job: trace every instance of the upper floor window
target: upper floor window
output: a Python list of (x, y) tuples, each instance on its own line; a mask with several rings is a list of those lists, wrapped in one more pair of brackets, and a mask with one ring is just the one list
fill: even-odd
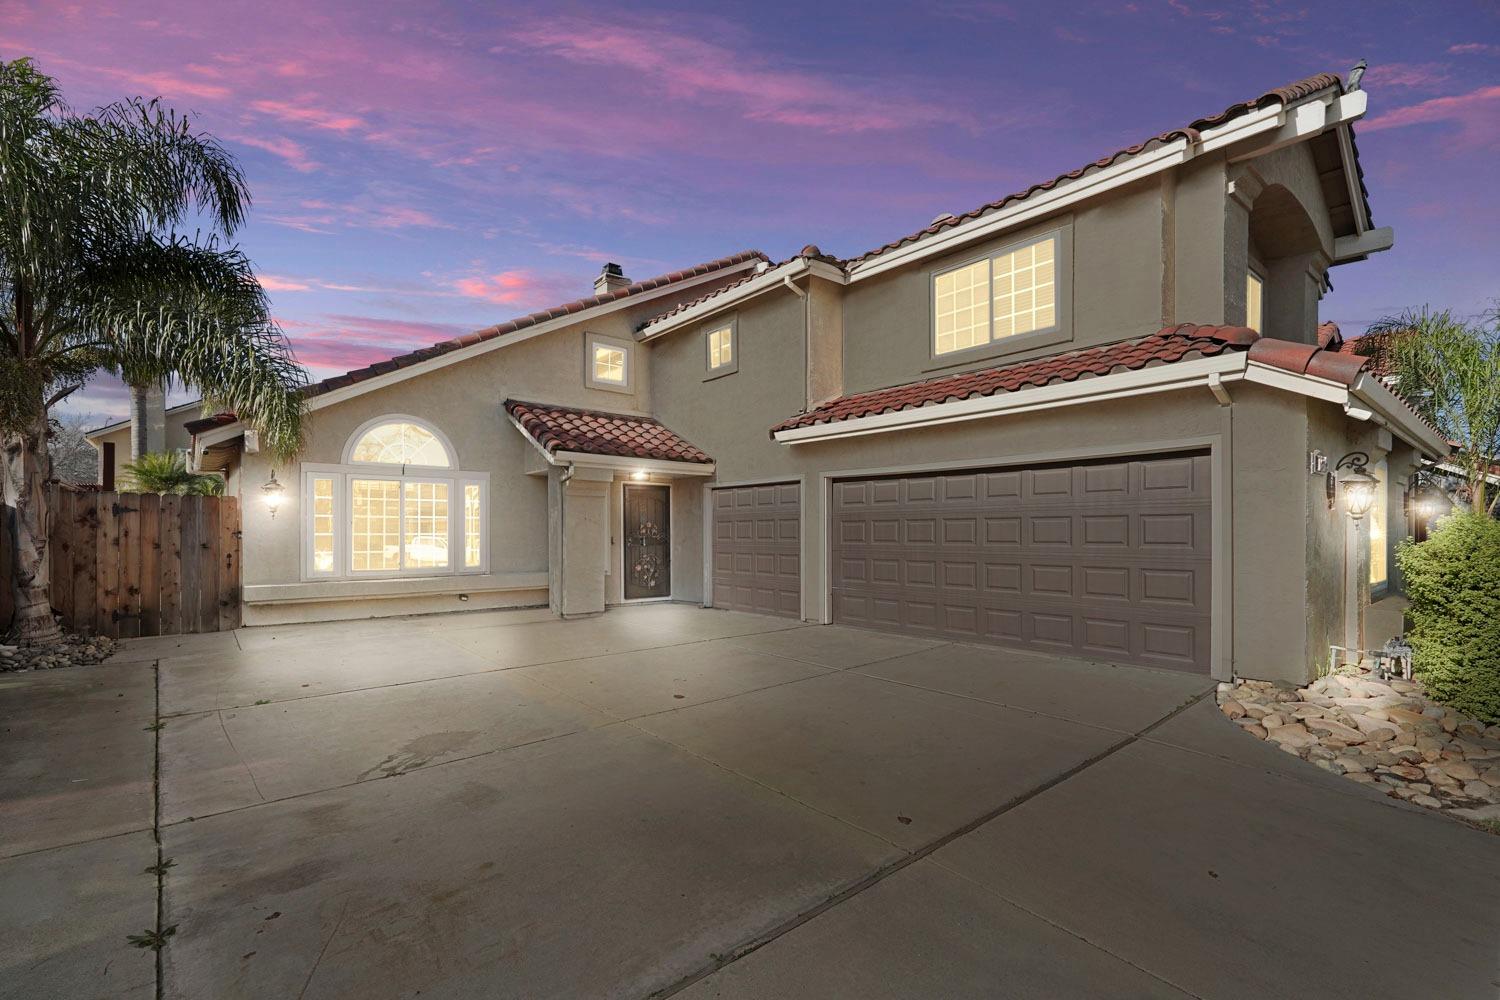
[(1264, 290), (1264, 281), (1255, 271), (1247, 271), (1246, 301), (1246, 326), (1260, 333), (1263, 328)]
[(487, 473), (460, 472), (454, 451), (440, 431), (415, 417), (389, 416), (370, 421), (349, 437), (342, 465), (303, 464), (302, 473), (304, 575), (308, 578), (351, 578), (484, 572), (487, 567)]
[(1061, 254), (1061, 235), (1054, 233), (1018, 247), (1009, 248), (984, 258), (935, 275), (933, 287), (933, 353), (938, 356), (981, 347), (1011, 337), (1052, 331), (1060, 328), (1060, 284), (1057, 265)]
[(634, 345), (627, 341), (591, 334), (586, 338), (586, 383), (589, 387), (610, 389), (618, 391), (630, 391), (633, 376), (632, 367)]
[(707, 372), (710, 377), (726, 374), (737, 371), (736, 324), (734, 319), (709, 325), (704, 332), (705, 344), (705, 359)]

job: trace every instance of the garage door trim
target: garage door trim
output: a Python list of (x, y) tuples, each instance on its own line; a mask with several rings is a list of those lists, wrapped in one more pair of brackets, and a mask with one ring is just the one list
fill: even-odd
[[(1130, 456), (1207, 450), (1211, 462), (1210, 519), (1211, 541), (1210, 564), (1210, 676), (1218, 680), (1232, 680), (1232, 637), (1228, 619), (1232, 589), (1232, 543), (1229, 510), (1231, 499), (1229, 438), (1218, 434), (1184, 438), (1136, 440), (1112, 446), (1092, 446), (1033, 453), (972, 457), (942, 462), (876, 467), (857, 467), (829, 470), (818, 473), (818, 529), (822, 535), (818, 553), (821, 594), (819, 622), (832, 624), (832, 550), (835, 543), (830, 530), (834, 483), (839, 480), (888, 476), (917, 475), (985, 468), (1000, 468), (1124, 458)], [(805, 491), (802, 514), (805, 531), (812, 506)], [(804, 605), (809, 597), (804, 586)]]

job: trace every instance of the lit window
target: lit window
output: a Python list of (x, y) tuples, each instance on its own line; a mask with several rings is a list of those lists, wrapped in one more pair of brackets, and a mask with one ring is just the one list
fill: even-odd
[(1369, 525), (1370, 566), (1369, 581), (1372, 586), (1379, 586), (1388, 583), (1387, 546), (1387, 486), (1388, 469), (1386, 459), (1375, 465), (1373, 473), (1380, 482), (1375, 486), (1374, 499), (1368, 515)]
[(725, 368), (733, 363), (733, 326), (726, 326), (721, 328), (710, 331), (707, 336), (708, 366), (711, 371)]
[(482, 530), (481, 513), (482, 497), (480, 484), (470, 483), (464, 485), (464, 568), (479, 568), (482, 563), (481, 552)]
[(335, 568), (334, 479), (330, 476), (320, 476), (312, 478), (311, 533), (313, 556), (312, 572), (319, 574), (331, 574)]
[(1247, 272), (1246, 302), (1246, 326), (1258, 332), (1262, 332), (1264, 287), (1262, 278), (1253, 272)]
[(626, 354), (625, 349), (596, 344), (593, 350), (593, 377), (595, 381), (621, 385), (626, 383)]
[(1059, 237), (1051, 237), (936, 275), (933, 287), (934, 321), (934, 354), (941, 355), (978, 347), (994, 341), (1055, 328), (1059, 321), (1057, 266)]
[(447, 468), (450, 462), (446, 447), (431, 431), (415, 423), (403, 422), (390, 422), (373, 427), (362, 435), (350, 454), (350, 462), (407, 465)]
[(440, 432), (413, 418), (389, 418), (357, 431), (346, 447), (349, 458), (344, 465), (307, 465), (303, 471), (303, 545), (305, 578), (357, 578), (488, 572), (487, 503), (487, 474), (451, 471), (458, 462)]

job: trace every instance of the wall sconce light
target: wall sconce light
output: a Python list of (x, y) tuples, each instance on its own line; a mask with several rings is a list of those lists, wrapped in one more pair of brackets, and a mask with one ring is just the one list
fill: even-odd
[(265, 504), (273, 520), (279, 508), (285, 497), (285, 488), (276, 478), (275, 473), (273, 469), (269, 480), (261, 486), (261, 490)]
[[(1362, 452), (1351, 452), (1339, 460), (1334, 471), (1347, 470), (1337, 477), (1338, 484), (1343, 490), (1347, 511), (1352, 519), (1357, 522), (1367, 514), (1373, 505), (1377, 488), (1381, 481), (1367, 471), (1368, 455)], [(1329, 492), (1333, 491), (1335, 472), (1329, 472)]]
[(638, 482), (647, 480), (650, 474), (646, 471), (637, 469), (631, 473), (631, 479)]

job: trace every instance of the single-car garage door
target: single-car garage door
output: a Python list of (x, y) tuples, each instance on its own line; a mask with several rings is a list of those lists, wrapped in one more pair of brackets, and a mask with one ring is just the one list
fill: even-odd
[(713, 492), (712, 603), (715, 607), (794, 617), (801, 616), (800, 583), (800, 488), (797, 482), (717, 489)]
[(964, 640), (1009, 644), (1094, 658), (1208, 672), (1210, 649), (1211, 482), (1208, 454), (1179, 454), (1077, 464), (835, 481), (832, 515), (832, 593), (835, 622)]

